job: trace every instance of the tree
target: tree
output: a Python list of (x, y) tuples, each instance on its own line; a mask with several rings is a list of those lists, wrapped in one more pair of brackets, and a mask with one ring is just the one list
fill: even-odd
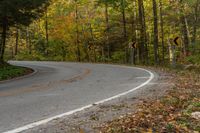
[(193, 28), (192, 43), (195, 44), (196, 44), (196, 42), (197, 34), (196, 36), (198, 28), (196, 27), (200, 26), (199, 24), (200, 22), (199, 23), (200, 19), (199, 18), (200, 14), (199, 16), (200, 8), (200, 1), (198, 0), (197, 1), (194, 5), (193, 16), (194, 20), (193, 24)]
[(77, 0), (75, 0), (75, 16), (76, 30), (76, 44), (77, 52), (76, 50), (77, 56), (77, 61), (80, 62), (81, 60), (81, 56), (79, 42), (79, 25), (78, 27), (79, 23), (78, 25), (79, 18), (78, 14), (79, 16), (78, 11), (78, 4)]
[(18, 49), (19, 39), (19, 28), (17, 26), (16, 31), (16, 40), (15, 49), (15, 53), (14, 51), (15, 57), (18, 53)]
[(136, 0), (134, 0), (133, 3), (133, 12), (132, 17), (131, 32), (132, 36), (131, 39), (132, 37), (132, 42), (136, 44), (133, 44), (136, 46), (133, 48), (131, 48), (131, 56), (130, 54), (131, 58), (131, 64), (136, 64), (135, 56), (137, 51), (136, 45), (137, 39), (137, 28), (136, 30), (137, 26), (137, 13), (136, 4)]
[[(28, 26), (28, 24), (22, 24), (18, 22), (6, 28), (8, 32), (7, 41), (6, 57), (11, 57), (11, 48), (15, 39), (18, 40), (15, 35), (16, 26), (19, 27), (20, 34), (19, 39), (19, 50), (17, 58), (25, 57), (21, 59), (26, 59), (26, 56), (36, 56), (29, 59), (42, 60), (55, 60), (84, 61), (91, 61), (116, 62), (120, 63), (125, 62), (148, 64), (151, 63), (157, 64), (161, 60), (167, 59), (167, 51), (166, 40), (173, 40), (176, 37), (180, 37), (180, 42), (184, 42), (184, 47), (190, 51), (190, 45), (186, 43), (192, 41), (195, 46), (193, 49), (198, 45), (200, 28), (199, 30), (199, 15), (200, 7), (199, 0), (135, 0), (52, 0), (47, 11), (46, 4), (42, 4), (40, 7), (42, 11), (36, 14), (35, 21)], [(131, 39), (136, 49), (127, 49), (127, 44), (130, 44)], [(31, 44), (32, 54), (28, 52), (30, 47), (26, 47), (26, 42)], [(182, 48), (176, 48), (177, 54), (181, 53)], [(25, 28), (29, 27), (29, 34), (27, 37)], [(37, 17), (43, 15), (39, 20)], [(20, 17), (23, 21), (27, 20)], [(35, 14), (35, 8), (32, 12)], [(194, 51), (198, 51), (197, 47)], [(48, 57), (46, 53), (48, 49)], [(171, 41), (170, 44), (175, 44)], [(44, 11), (46, 14), (42, 15)], [(159, 48), (159, 41), (161, 46)], [(2, 31), (2, 25), (0, 29)], [(135, 59), (139, 60), (136, 62)], [(159, 59), (159, 54), (161, 58)]]
[(105, 32), (106, 42), (105, 43), (107, 47), (108, 59), (112, 58), (111, 57), (111, 49), (109, 37), (110, 28), (109, 19), (109, 6), (114, 4), (116, 2), (113, 0), (99, 0), (96, 2), (100, 5), (103, 4), (105, 9), (105, 14), (104, 12), (105, 16), (105, 23), (106, 27)]
[(28, 26), (32, 21), (32, 20), (36, 19), (41, 16), (45, 10), (44, 6), (45, 7), (48, 6), (49, 2), (48, 0), (8, 0), (1, 0), (0, 3), (0, 26), (2, 29), (2, 34), (0, 48), (0, 65), (1, 63), (2, 65), (4, 57), (3, 59), (6, 44), (7, 32), (8, 31), (10, 27), (12, 27), (16, 25), (24, 25)]
[(165, 39), (164, 32), (164, 27), (163, 14), (163, 5), (162, 0), (159, 0), (160, 12), (160, 24), (161, 32), (161, 36), (162, 42), (161, 40), (162, 50), (162, 60), (164, 63), (165, 57), (165, 53), (164, 40)]
[(156, 66), (158, 63), (158, 18), (157, 15), (158, 17), (157, 12), (157, 5), (156, 0), (152, 0), (153, 9), (154, 23), (154, 59)]
[(183, 40), (184, 46), (184, 54), (187, 55), (188, 55), (189, 49), (190, 40), (189, 37), (188, 25), (188, 21), (186, 16), (184, 12), (185, 8), (185, 4), (183, 0), (180, 0), (179, 3), (181, 5), (180, 8), (180, 23), (181, 23), (180, 27)]
[(139, 56), (140, 60), (144, 65), (146, 56), (147, 53), (145, 51), (145, 47), (144, 47), (146, 44), (146, 31), (145, 24), (144, 11), (143, 0), (138, 0), (138, 8), (139, 18), (139, 22), (140, 28), (139, 26), (140, 34), (139, 49)]
[(122, 17), (123, 23), (123, 32), (124, 40), (128, 39), (127, 38), (127, 33), (126, 22), (126, 18), (125, 5), (126, 1), (125, 0), (121, 0), (120, 2), (121, 8)]
[[(49, 39), (48, 26), (48, 10), (46, 6), (45, 13), (45, 26), (46, 40), (46, 46), (47, 48), (49, 43)], [(46, 49), (45, 54), (48, 55), (48, 50), (47, 51)]]

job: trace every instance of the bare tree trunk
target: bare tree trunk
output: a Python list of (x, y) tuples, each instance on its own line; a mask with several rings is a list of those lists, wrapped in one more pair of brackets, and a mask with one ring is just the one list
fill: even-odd
[(144, 30), (143, 28), (144, 32), (143, 30), (144, 34), (143, 32), (144, 40), (144, 44), (145, 48), (144, 51), (145, 49), (144, 54), (144, 61), (146, 61), (146, 64), (149, 64), (149, 56), (148, 43), (146, 29), (147, 29), (146, 25), (145, 12), (143, 1), (141, 7), (142, 5), (142, 14), (143, 24)]
[[(0, 38), (1, 36), (0, 41), (0, 58), (1, 56), (3, 45), (3, 28), (1, 32), (0, 30), (0, 36), (1, 34)], [(0, 61), (0, 63), (1, 63), (1, 62)]]
[(139, 49), (139, 58), (142, 64), (143, 63), (144, 65), (146, 56), (145, 49), (144, 45), (145, 46), (146, 45), (145, 38), (145, 34), (146, 34), (144, 22), (144, 17), (143, 12), (144, 14), (143, 9), (143, 0), (138, 0), (138, 10), (139, 16), (140, 34)]
[(198, 17), (198, 7), (200, 2), (197, 2), (194, 9), (194, 19), (193, 30), (192, 39), (192, 43), (195, 44), (196, 42), (196, 35), (197, 31)]
[[(29, 30), (29, 39), (28, 37), (29, 41), (29, 54), (32, 54), (32, 39), (31, 41), (32, 37), (32, 34)], [(48, 54), (48, 53), (47, 52), (47, 54)]]
[(105, 2), (105, 12), (106, 26), (106, 42), (108, 55), (108, 59), (112, 58), (111, 57), (111, 50), (109, 40), (109, 29), (110, 31), (109, 21), (108, 8), (108, 4), (109, 3)]
[(94, 36), (92, 27), (91, 23), (89, 24), (90, 28), (90, 33), (92, 38), (93, 50), (94, 58), (94, 62), (96, 62), (96, 51), (94, 43)]
[(85, 44), (84, 51), (86, 55), (86, 57), (85, 57), (88, 62), (90, 61), (88, 50), (88, 47), (89, 43), (90, 42), (86, 41), (85, 31), (83, 25), (82, 26), (82, 33), (84, 38)]
[[(125, 0), (121, 0), (121, 9), (123, 24), (123, 30), (124, 42), (128, 41), (125, 39), (127, 39), (127, 35), (126, 22), (126, 18), (125, 5)], [(126, 45), (125, 48), (125, 63), (128, 63), (128, 49)]]
[(105, 57), (104, 46), (101, 46), (101, 55), (103, 59), (102, 61), (105, 62)]
[(2, 27), (3, 28), (2, 35), (1, 52), (0, 50), (0, 64), (3, 64), (4, 60), (4, 55), (6, 43), (7, 32), (8, 26), (8, 22), (7, 17), (4, 17), (2, 21), (3, 21), (2, 24), (3, 24)]
[(156, 66), (158, 63), (158, 24), (157, 9), (157, 5), (156, 0), (152, 0), (153, 8), (154, 23), (154, 59)]
[[(133, 3), (133, 10), (132, 25), (132, 34), (133, 38), (132, 36), (132, 42), (136, 44), (137, 40), (136, 39), (137, 34), (136, 31), (136, 25), (137, 25), (136, 21), (137, 17), (136, 12), (136, 0), (134, 0)], [(136, 47), (134, 48), (132, 48), (131, 51), (131, 64), (136, 64), (135, 57), (136, 53), (135, 55), (136, 51)]]
[(19, 38), (19, 28), (17, 26), (16, 31), (16, 39), (15, 50), (14, 55), (16, 56), (18, 54), (18, 50)]
[(80, 50), (79, 41), (79, 35), (78, 22), (78, 9), (77, 0), (75, 4), (76, 4), (76, 5), (75, 9), (76, 7), (75, 12), (76, 26), (76, 42), (77, 52), (76, 50), (77, 54), (77, 61), (80, 62), (81, 60)]
[(29, 53), (30, 53), (29, 50), (30, 44), (29, 37), (30, 39), (29, 27), (26, 27), (26, 47)]
[(189, 45), (190, 41), (189, 38), (189, 34), (187, 22), (187, 19), (184, 13), (184, 7), (185, 9), (183, 2), (182, 4), (182, 0), (180, 0), (180, 6), (181, 4), (180, 13), (182, 13), (180, 17), (181, 28), (181, 32), (183, 37), (184, 48), (184, 52), (185, 56), (187, 56), (189, 52)]
[(164, 31), (164, 27), (163, 14), (163, 9), (162, 0), (159, 0), (160, 12), (160, 20), (161, 34), (162, 38), (161, 36), (162, 42), (161, 41), (162, 49), (162, 60), (163, 64), (165, 60), (165, 49), (164, 42), (165, 44), (164, 40), (165, 38)]
[(189, 37), (187, 27), (187, 20), (184, 14), (183, 17), (182, 15), (180, 19), (181, 21), (181, 32), (183, 37), (184, 47), (184, 52), (187, 57), (189, 50)]
[[(31, 33), (29, 29), (29, 27), (26, 28), (26, 46), (29, 54), (31, 54), (32, 52), (31, 46), (32, 44), (31, 44)], [(43, 46), (44, 47), (43, 49), (44, 49), (44, 52), (46, 48), (47, 47)], [(45, 54), (48, 54), (45, 52)], [(18, 35), (18, 36), (20, 36)], [(19, 33), (18, 33), (19, 34)]]
[(49, 39), (48, 28), (48, 10), (46, 6), (45, 19), (45, 30), (46, 34), (45, 32), (46, 36), (46, 47), (45, 52), (48, 57), (48, 52), (47, 48), (49, 43)]
[(126, 23), (126, 18), (125, 5), (125, 0), (121, 0), (121, 4), (122, 8), (121, 6), (122, 10), (121, 8), (122, 14), (123, 19), (122, 17), (123, 20), (123, 30), (124, 40), (125, 42), (127, 38), (127, 34)]
[(65, 61), (66, 53), (65, 47), (63, 45), (62, 47), (62, 61)]

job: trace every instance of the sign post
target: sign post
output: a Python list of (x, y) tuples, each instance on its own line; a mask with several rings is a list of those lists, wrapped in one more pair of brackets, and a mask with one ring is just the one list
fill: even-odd
[(130, 54), (131, 59), (131, 63), (132, 65), (135, 64), (135, 54), (136, 42), (131, 42), (129, 43), (129, 47), (131, 50), (131, 56)]
[(176, 46), (171, 44), (170, 43), (169, 50), (170, 60), (172, 67), (175, 67), (176, 65), (176, 61), (175, 52)]
[(169, 52), (170, 60), (172, 67), (175, 67), (176, 65), (176, 47), (181, 47), (181, 42), (180, 37), (176, 37), (173, 39), (173, 43), (171, 39), (169, 41)]

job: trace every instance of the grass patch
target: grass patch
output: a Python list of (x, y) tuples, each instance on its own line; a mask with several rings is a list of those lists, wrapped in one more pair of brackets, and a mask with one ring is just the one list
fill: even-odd
[(7, 63), (6, 65), (2, 65), (0, 68), (0, 81), (6, 80), (21, 76), (31, 73), (32, 71), (31, 69), (23, 67), (8, 65)]

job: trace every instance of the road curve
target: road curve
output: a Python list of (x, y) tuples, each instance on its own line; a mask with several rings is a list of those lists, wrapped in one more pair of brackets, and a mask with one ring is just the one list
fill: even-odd
[(95, 64), (74, 63), (54, 62), (28, 62), (30, 61), (18, 62), (12, 61), (11, 64), (33, 68), (36, 72), (35, 74), (14, 80), (4, 82), (0, 83), (0, 132), (4, 132), (8, 131), (22, 127), (27, 124), (54, 117), (64, 113), (85, 107), (94, 103), (102, 103), (109, 100), (113, 99), (131, 92), (144, 86), (150, 82), (153, 78), (152, 73), (143, 69), (111, 65)]

